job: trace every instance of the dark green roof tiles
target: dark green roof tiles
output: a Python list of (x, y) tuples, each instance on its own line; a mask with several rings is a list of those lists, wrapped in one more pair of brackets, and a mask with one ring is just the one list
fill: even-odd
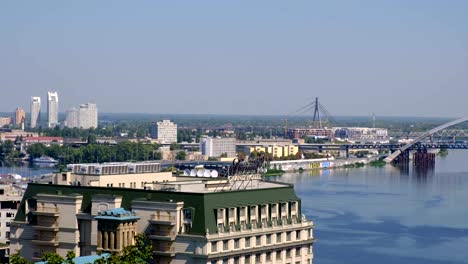
[(254, 189), (235, 191), (212, 192), (202, 193), (172, 192), (164, 191), (137, 189), (97, 187), (91, 187), (60, 185), (51, 185), (30, 183), (26, 191), (15, 219), (15, 221), (25, 221), (25, 201), (33, 197), (38, 194), (51, 194), (72, 195), (79, 194), (83, 195), (83, 199), (81, 211), (85, 213), (91, 213), (91, 200), (93, 196), (100, 195), (115, 195), (122, 196), (122, 202), (121, 206), (127, 210), (131, 210), (131, 202), (137, 199), (141, 199), (153, 201), (165, 201), (172, 200), (176, 202), (184, 201), (184, 208), (192, 207), (193, 213), (193, 223), (190, 233), (195, 234), (204, 235), (208, 229), (210, 233), (216, 233), (217, 229), (215, 215), (217, 208), (224, 208), (276, 203), (280, 202), (299, 201), (299, 198), (295, 194), (293, 186), (284, 184), (273, 188)]

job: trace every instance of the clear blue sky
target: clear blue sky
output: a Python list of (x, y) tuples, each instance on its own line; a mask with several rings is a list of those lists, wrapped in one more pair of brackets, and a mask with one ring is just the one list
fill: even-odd
[(60, 98), (60, 111), (87, 101), (96, 101), (101, 112), (187, 113), (218, 114), (289, 114), (317, 95), (331, 113), (337, 115), (394, 115), (417, 116), (468, 116), (468, 1), (460, 0), (433, 1), (429, 0), (307, 1), (99, 1), (32, 1), (6, 0), (0, 2), (0, 111), (13, 111), (18, 105), (29, 110), (29, 96), (40, 95), (44, 101), (48, 90), (58, 90)]

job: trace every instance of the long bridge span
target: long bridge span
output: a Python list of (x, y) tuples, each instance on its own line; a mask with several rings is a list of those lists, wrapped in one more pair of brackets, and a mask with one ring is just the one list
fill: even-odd
[(461, 123), (468, 121), (468, 117), (463, 117), (447, 123), (432, 129), (424, 133), (411, 142), (401, 147), (394, 152), (386, 158), (385, 159), (386, 162), (391, 162), (396, 159), (399, 155), (412, 148), (416, 145), (420, 144), (423, 139), (432, 135), (447, 128), (455, 125)]

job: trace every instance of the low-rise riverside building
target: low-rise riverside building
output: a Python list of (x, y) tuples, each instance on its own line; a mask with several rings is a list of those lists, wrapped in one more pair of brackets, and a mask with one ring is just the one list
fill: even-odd
[(269, 154), (273, 155), (271, 156), (277, 158), (287, 157), (291, 155), (296, 155), (299, 151), (299, 147), (296, 145), (291, 144), (289, 145), (284, 144), (280, 145), (273, 144), (271, 145), (262, 145), (258, 144), (254, 145), (248, 145), (242, 144), (244, 145), (237, 145), (236, 147), (238, 152), (241, 152), (247, 155), (249, 155), (253, 152), (261, 153), (261, 152)]
[(133, 244), (135, 233), (145, 233), (153, 245), (154, 263), (242, 263), (312, 263), (313, 223), (302, 214), (301, 201), (295, 194), (293, 185), (282, 183), (265, 181), (258, 175), (250, 175), (227, 178), (211, 178), (181, 177), (174, 181), (145, 183), (143, 188), (135, 188), (129, 185), (110, 188), (101, 186), (58, 184), (29, 184), (12, 225), (11, 246), (12, 251), (20, 250), (22, 255), (30, 260), (39, 260), (45, 252), (55, 252), (63, 256), (71, 249), (77, 256), (90, 255), (100, 252), (118, 252), (127, 245)]
[(150, 162), (141, 162), (137, 163), (123, 162), (114, 162), (116, 163), (76, 164), (71, 164), (67, 165), (67, 171), (56, 173), (52, 176), (52, 184), (103, 187), (139, 188), (142, 189), (146, 183), (171, 181), (175, 181), (179, 177), (173, 177), (172, 172), (162, 172), (160, 163)]

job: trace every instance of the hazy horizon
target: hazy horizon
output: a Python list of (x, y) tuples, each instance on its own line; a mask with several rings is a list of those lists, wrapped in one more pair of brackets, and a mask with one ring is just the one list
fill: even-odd
[(468, 18), (468, 1), (395, 0), (371, 1), (250, 1), (228, 2), (221, 1), (171, 2), (147, 1), (130, 2), (124, 1), (13, 1), (0, 2), (0, 72), (0, 86), (4, 96), (0, 96), (0, 111), (11, 112), (18, 106), (29, 112), (30, 96), (41, 96), (42, 109), (45, 113), (47, 91), (59, 91), (60, 112), (90, 101), (95, 102), (102, 113), (143, 113), (241, 115), (286, 115), (298, 109), (317, 97), (333, 116), (392, 116), (453, 118), (468, 115), (466, 100), (468, 96)]

